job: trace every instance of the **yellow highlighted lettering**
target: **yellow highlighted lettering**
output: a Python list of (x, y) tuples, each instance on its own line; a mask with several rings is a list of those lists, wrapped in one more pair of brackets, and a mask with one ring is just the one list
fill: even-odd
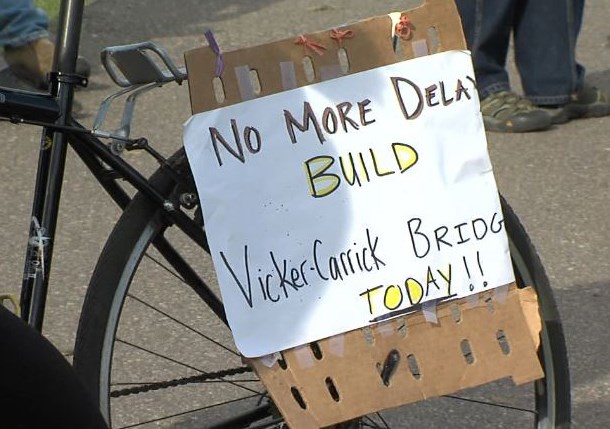
[(394, 310), (399, 307), (402, 303), (403, 299), (403, 294), (399, 286), (395, 285), (390, 285), (385, 289), (384, 303), (385, 307), (390, 310)]
[(305, 172), (307, 177), (310, 193), (315, 198), (325, 197), (335, 191), (340, 186), (340, 178), (336, 174), (330, 173), (325, 173), (334, 163), (333, 157), (327, 156), (318, 156), (305, 161)]
[(414, 148), (409, 145), (401, 143), (393, 143), (392, 148), (397, 162), (401, 172), (402, 174), (416, 163), (418, 159), (418, 155)]
[(374, 310), (373, 306), (372, 295), (378, 293), (383, 286), (378, 286), (371, 289), (367, 289), (366, 291), (359, 294), (359, 296), (365, 296), (365, 294), (368, 301), (368, 305), (370, 314), (374, 314)]
[(412, 305), (418, 304), (422, 299), (424, 290), (420, 283), (416, 280), (412, 278), (408, 278), (405, 282), (405, 285), (408, 297)]

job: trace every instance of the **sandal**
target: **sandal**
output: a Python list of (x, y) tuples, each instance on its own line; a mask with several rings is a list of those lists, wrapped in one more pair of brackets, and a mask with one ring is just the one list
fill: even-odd
[(481, 112), (483, 116), (485, 128), (489, 131), (506, 132), (513, 132), (518, 133), (544, 130), (549, 128), (552, 124), (551, 116), (545, 111), (537, 107), (528, 100), (514, 93), (506, 91), (502, 91), (491, 95), (481, 101)]
[(610, 115), (610, 98), (607, 93), (593, 86), (585, 85), (583, 88), (572, 96), (570, 101), (563, 107), (570, 119), (572, 119), (607, 116)]

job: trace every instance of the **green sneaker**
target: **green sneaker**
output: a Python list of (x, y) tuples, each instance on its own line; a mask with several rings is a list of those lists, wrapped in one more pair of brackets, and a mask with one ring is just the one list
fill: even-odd
[(539, 105), (538, 107), (549, 114), (553, 125), (557, 125), (567, 123), (571, 119), (572, 119), (566, 110), (564, 106), (551, 107), (549, 106)]
[(518, 133), (544, 130), (549, 128), (552, 124), (551, 116), (544, 110), (537, 107), (528, 100), (512, 92), (505, 91), (493, 94), (481, 101), (481, 112), (483, 116), (485, 128), (489, 131), (504, 132), (513, 132)]
[(563, 107), (570, 119), (573, 119), (595, 117), (601, 117), (610, 115), (610, 97), (606, 92), (593, 86), (585, 85), (581, 90), (574, 94), (569, 102)]
[(585, 85), (581, 90), (571, 96), (571, 100), (566, 104), (558, 106), (549, 106), (539, 105), (538, 107), (546, 112), (551, 116), (552, 124), (562, 124), (574, 119), (594, 117), (601, 117), (610, 115), (610, 96), (605, 92), (593, 86)]

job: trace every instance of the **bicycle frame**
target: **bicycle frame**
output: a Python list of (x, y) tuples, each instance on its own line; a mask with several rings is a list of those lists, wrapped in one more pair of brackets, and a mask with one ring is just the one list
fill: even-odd
[[(137, 170), (111, 151), (109, 147), (71, 117), (75, 85), (86, 85), (86, 79), (75, 74), (84, 5), (84, 0), (61, 0), (58, 34), (49, 94), (41, 94), (0, 88), (0, 118), (11, 122), (43, 126), (32, 208), (31, 222), (24, 266), (24, 272), (21, 293), (21, 314), (23, 319), (37, 330), (42, 331), (53, 253), (56, 228), (68, 145), (72, 147), (97, 180), (122, 210), (132, 200), (117, 180), (123, 179), (164, 209), (169, 222), (174, 223), (195, 241), (200, 246), (207, 250), (207, 243), (203, 229), (179, 209), (179, 204), (168, 200), (151, 185)], [(195, 291), (226, 324), (226, 319), (221, 302), (202, 280), (192, 271), (177, 252), (163, 238), (154, 243), (157, 248)], [(172, 168), (166, 164), (160, 160), (163, 167)]]

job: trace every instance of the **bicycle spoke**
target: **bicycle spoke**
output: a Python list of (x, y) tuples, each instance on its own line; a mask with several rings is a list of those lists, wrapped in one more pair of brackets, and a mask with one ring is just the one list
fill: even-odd
[(132, 299), (153, 310), (161, 314), (174, 322), (196, 334), (205, 339), (229, 352), (238, 357), (241, 355), (234, 350), (213, 339), (200, 331), (195, 329), (173, 316), (141, 299), (130, 293), (127, 296)]
[[(180, 273), (178, 278), (181, 278), (183, 282), (193, 290), (228, 327), (228, 323), (223, 305), (218, 297), (207, 285), (190, 265), (168, 241), (164, 235), (165, 231), (161, 231), (159, 236), (153, 242), (154, 246), (177, 273)], [(150, 259), (157, 262), (158, 265), (163, 267), (171, 273), (170, 269), (158, 261), (149, 254), (146, 254)], [(209, 253), (207, 247), (203, 249)]]
[(250, 399), (251, 399), (261, 395), (260, 394), (253, 395), (232, 400), (226, 401), (195, 409), (166, 416), (160, 418), (152, 419), (142, 422), (121, 427), (116, 429), (127, 429), (145, 425), (183, 416), (190, 414), (207, 410), (213, 408), (219, 407), (233, 403)]
[[(203, 374), (208, 374), (208, 372), (203, 370), (179, 361), (170, 357), (164, 355), (129, 342), (121, 339), (117, 337), (116, 342), (124, 344), (159, 358), (173, 363)], [(261, 394), (261, 392), (252, 389), (245, 386), (240, 386), (237, 381), (225, 380), (223, 379), (225, 382), (234, 386), (256, 394)]]
[(152, 261), (156, 264), (161, 268), (187, 286), (187, 282), (177, 273), (165, 264), (158, 259), (153, 256), (150, 255), (148, 251), (144, 255), (144, 256)]
[(382, 422), (380, 423), (384, 426), (378, 426), (378, 424), (374, 422), (373, 418), (370, 416), (366, 416), (362, 419), (362, 423), (363, 427), (380, 428), (384, 428), (389, 429), (390, 427), (387, 422), (380, 413), (376, 413), (375, 416)]
[(282, 429), (286, 428), (283, 418), (279, 417), (278, 417), (267, 422), (258, 424), (253, 426), (251, 426), (247, 429)]
[(486, 401), (479, 400), (451, 395), (444, 395), (443, 397), (456, 400), (483, 405), (519, 411), (530, 413), (537, 416), (537, 412), (535, 410), (519, 407), (513, 406), (506, 404), (497, 403)]

